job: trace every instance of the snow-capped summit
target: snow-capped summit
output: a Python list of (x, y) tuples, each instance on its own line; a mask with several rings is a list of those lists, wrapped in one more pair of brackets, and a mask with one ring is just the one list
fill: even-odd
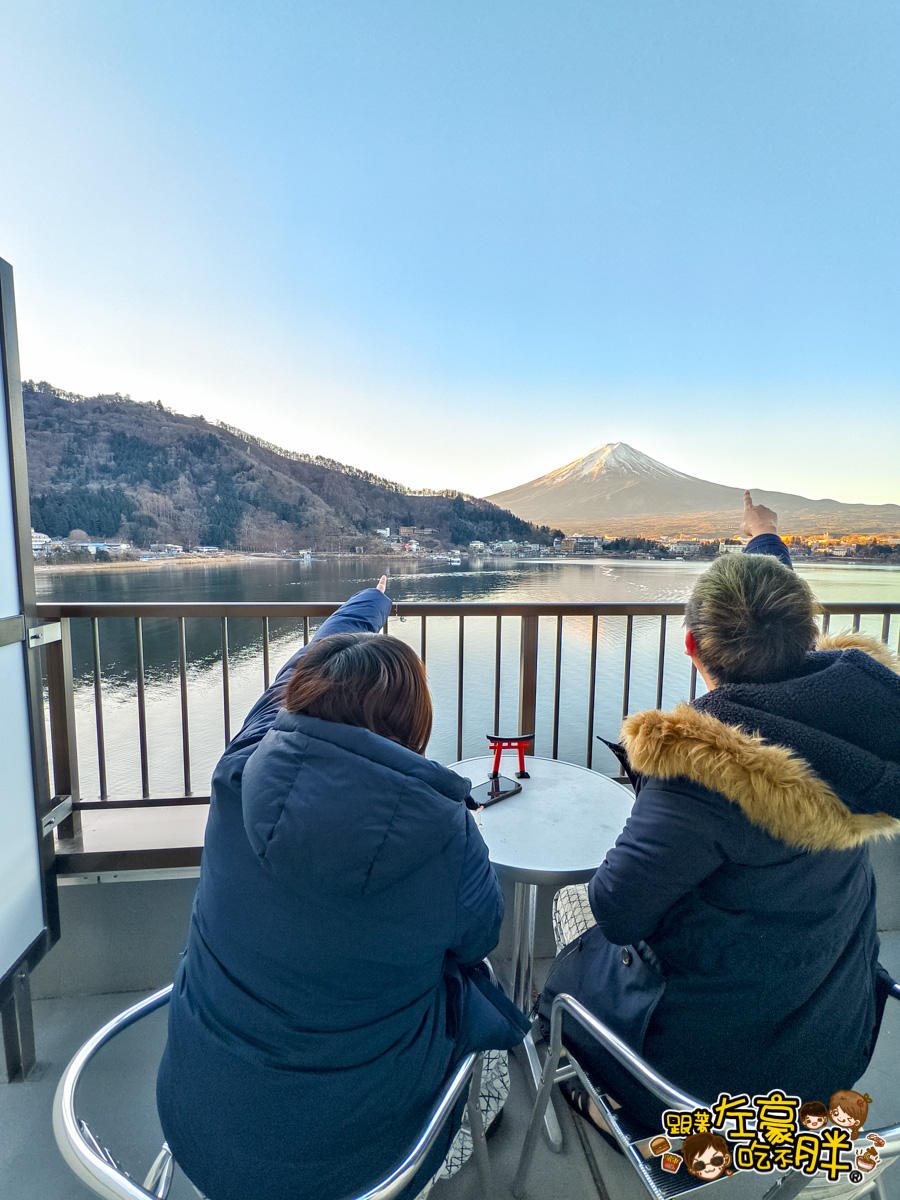
[(668, 479), (689, 479), (692, 478), (663, 464), (623, 442), (619, 441), (598, 446), (581, 458), (544, 476), (541, 481), (560, 483), (567, 479), (575, 477), (596, 479), (601, 473), (617, 473)]

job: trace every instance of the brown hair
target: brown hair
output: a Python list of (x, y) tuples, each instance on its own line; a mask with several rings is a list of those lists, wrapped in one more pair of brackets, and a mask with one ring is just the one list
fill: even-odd
[(398, 638), (364, 632), (336, 633), (312, 642), (299, 660), (285, 690), (283, 705), (288, 710), (324, 720), (362, 727), (398, 743), (419, 754), (424, 754), (431, 732), (433, 712), (423, 664), (414, 651)]
[(806, 582), (771, 555), (725, 554), (699, 578), (685, 607), (685, 624), (694, 637), (700, 661), (719, 684), (779, 681), (801, 674), (807, 651), (814, 648), (818, 632), (814, 616), (821, 610)]
[(798, 1118), (801, 1123), (808, 1117), (813, 1117), (828, 1118), (828, 1111), (822, 1102), (814, 1101), (804, 1103), (800, 1108), (798, 1114)]
[(692, 1174), (696, 1174), (694, 1167), (694, 1161), (708, 1149), (713, 1148), (723, 1153), (726, 1157), (725, 1166), (732, 1160), (728, 1144), (724, 1137), (710, 1133), (697, 1133), (689, 1136), (683, 1140), (681, 1151), (686, 1168)]
[(850, 1133), (851, 1140), (857, 1140), (860, 1129), (867, 1117), (868, 1107), (872, 1100), (868, 1093), (861, 1094), (853, 1090), (841, 1090), (831, 1096), (828, 1107), (830, 1115), (836, 1109), (840, 1108), (855, 1124)]

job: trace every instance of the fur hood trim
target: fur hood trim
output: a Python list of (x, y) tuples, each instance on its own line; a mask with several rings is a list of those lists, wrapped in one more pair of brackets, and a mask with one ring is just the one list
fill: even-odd
[[(869, 841), (896, 836), (900, 831), (900, 820), (885, 814), (853, 814), (804, 759), (786, 747), (764, 743), (763, 738), (681, 703), (671, 712), (651, 710), (631, 715), (623, 724), (621, 739), (631, 764), (639, 773), (663, 779), (685, 777), (737, 804), (750, 821), (791, 846), (810, 851), (850, 849)], [(881, 643), (859, 634), (841, 633), (819, 639), (819, 650), (862, 650), (899, 673), (900, 663)]]
[(832, 634), (822, 634), (817, 640), (816, 649), (820, 651), (858, 649), (872, 657), (882, 665), (900, 675), (900, 659), (883, 643), (876, 639), (862, 634), (845, 631)]

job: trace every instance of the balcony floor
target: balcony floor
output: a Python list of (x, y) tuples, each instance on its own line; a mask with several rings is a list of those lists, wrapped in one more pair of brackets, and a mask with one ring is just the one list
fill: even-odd
[[(55, 1147), (50, 1124), (51, 1101), (62, 1069), (81, 1044), (107, 1020), (144, 994), (119, 993), (43, 1000), (34, 1003), (36, 1039), (39, 1061), (38, 1076), (24, 1084), (0, 1085), (0, 1196), (24, 1200), (82, 1200), (91, 1193), (72, 1176)], [(85, 1078), (78, 1105), (91, 1126), (137, 1178), (146, 1171), (161, 1142), (153, 1095), (153, 1083), (164, 1037), (164, 1009), (126, 1031), (103, 1052)], [(554, 1156), (541, 1141), (528, 1182), (528, 1195), (563, 1200), (645, 1200), (645, 1190), (626, 1164), (560, 1102), (556, 1102), (565, 1138), (563, 1153)], [(512, 1060), (512, 1090), (501, 1127), (489, 1145), (495, 1180), (494, 1197), (481, 1196), (473, 1164), (469, 1164), (452, 1180), (435, 1187), (432, 1200), (507, 1200), (532, 1101), (520, 1061)], [(872, 1111), (875, 1125), (885, 1125), (900, 1118), (900, 1004), (889, 1004), (875, 1059), (861, 1084), (876, 1099)], [(895, 977), (900, 977), (900, 933), (882, 934), (882, 961)], [(887, 1200), (900, 1200), (900, 1168), (894, 1167), (883, 1175)], [(197, 1200), (184, 1175), (177, 1174), (170, 1193), (171, 1200)]]

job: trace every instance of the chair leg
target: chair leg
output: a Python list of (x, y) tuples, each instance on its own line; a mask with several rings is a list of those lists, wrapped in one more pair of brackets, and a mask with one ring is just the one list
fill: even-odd
[(174, 1160), (167, 1143), (163, 1142), (161, 1149), (145, 1178), (143, 1186), (145, 1191), (149, 1192), (160, 1200), (165, 1200), (170, 1188), (174, 1171)]
[(548, 1050), (532, 1113), (526, 1133), (517, 1170), (511, 1188), (514, 1197), (522, 1197), (524, 1193), (524, 1181), (531, 1164), (544, 1117), (549, 1103), (551, 1090), (556, 1078), (556, 1071), (560, 1056), (559, 1049), (554, 1053), (552, 1049)]
[(486, 1197), (492, 1195), (492, 1175), (485, 1137), (484, 1125), (479, 1104), (484, 1056), (480, 1054), (473, 1069), (466, 1105), (470, 1132), (473, 1143), (473, 1154), (482, 1193)]

